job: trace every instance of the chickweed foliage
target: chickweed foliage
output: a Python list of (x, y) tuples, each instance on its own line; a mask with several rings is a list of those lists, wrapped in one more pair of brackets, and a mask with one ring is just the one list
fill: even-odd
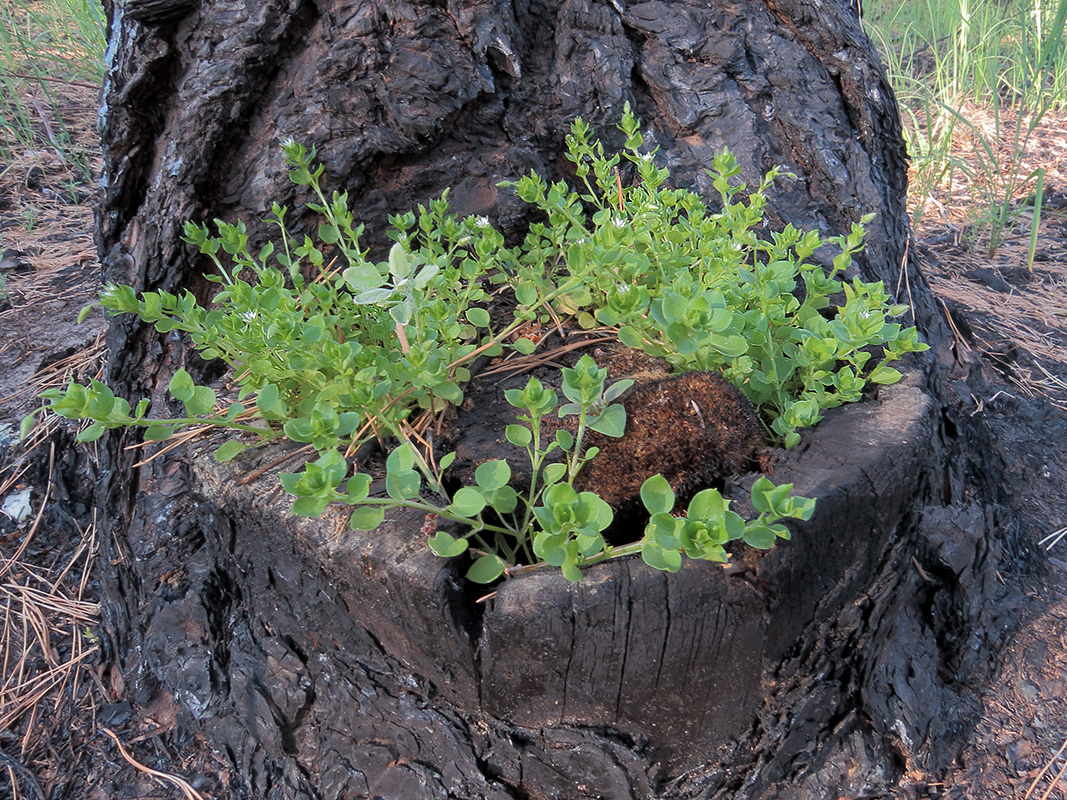
[[(862, 225), (833, 240), (840, 252), (829, 272), (809, 259), (823, 240), (790, 227), (765, 239), (756, 235), (776, 170), (746, 197), (735, 159), (723, 152), (711, 166), (722, 209), (712, 211), (692, 192), (667, 187), (668, 174), (645, 149), (638, 122), (627, 107), (619, 127), (627, 139), (621, 154), (608, 155), (580, 119), (566, 141), (578, 186), (529, 175), (509, 185), (542, 215), (521, 244), (511, 248), (486, 218), (459, 219), (449, 211), (447, 196), (392, 219), (394, 243), (385, 262), (371, 262), (344, 192), (325, 197), (314, 153), (293, 141), (283, 144), (292, 181), (311, 190), (321, 219), (316, 238), (293, 239), (285, 225), (286, 209), (275, 204), (270, 217), (278, 236), (254, 253), (244, 223), (186, 224), (185, 239), (213, 264), (220, 290), (205, 308), (189, 293), (145, 292), (114, 284), (105, 288), (100, 302), (111, 314), (132, 313), (161, 332), (182, 331), (205, 359), (222, 359), (233, 368), (238, 391), (228, 405), (179, 369), (169, 385), (185, 416), (150, 417), (147, 399), (133, 407), (98, 381), (44, 392), (48, 412), (90, 423), (79, 439), (90, 442), (112, 427), (142, 427), (149, 440), (163, 440), (195, 424), (229, 428), (244, 434), (218, 447), (217, 460), (232, 460), (246, 448), (281, 436), (310, 445), (318, 454), (298, 472), (279, 476), (297, 515), (318, 516), (331, 504), (349, 505), (352, 529), (374, 530), (392, 509), (413, 508), (428, 515), (428, 545), (442, 557), (469, 557), (468, 579), (488, 584), (519, 565), (550, 564), (577, 581), (584, 565), (635, 552), (654, 568), (677, 571), (683, 556), (724, 562), (730, 541), (767, 549), (790, 533), (781, 520), (810, 518), (815, 503), (761, 477), (751, 491), (757, 518), (745, 521), (715, 489), (702, 490), (681, 510), (666, 479), (657, 475), (644, 482), (640, 498), (650, 518), (640, 542), (613, 548), (603, 538), (613, 511), (597, 494), (573, 488), (582, 467), (598, 453), (585, 442), (589, 430), (614, 438), (625, 434), (626, 412), (618, 400), (631, 382), (612, 383), (588, 355), (562, 373), (562, 398), (535, 378), (505, 394), (517, 417), (503, 433), (530, 460), (530, 485), (516, 487), (506, 460), (479, 464), (473, 484), (448, 492), (442, 477), (455, 458), (415, 446), (415, 418), (461, 402), (472, 359), (513, 349), (529, 354), (537, 344), (521, 335), (531, 320), (563, 319), (573, 326), (614, 328), (624, 344), (668, 360), (678, 370), (719, 370), (756, 404), (777, 441), (792, 447), (827, 408), (858, 400), (867, 384), (897, 381), (901, 374), (887, 364), (925, 346), (914, 331), (889, 320), (905, 308), (891, 304), (882, 284), (837, 279), (863, 244)], [(393, 445), (386, 462), (384, 493), (371, 494), (372, 476), (353, 468), (347, 455), (374, 438)], [(503, 322), (489, 313), (492, 290), (513, 293), (515, 313)], [(551, 414), (574, 422), (548, 436), (542, 423)], [(840, 292), (845, 303), (832, 309), (828, 298)]]

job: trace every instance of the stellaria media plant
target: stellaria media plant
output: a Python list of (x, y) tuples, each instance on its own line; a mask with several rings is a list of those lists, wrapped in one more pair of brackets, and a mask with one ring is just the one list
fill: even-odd
[[(815, 503), (761, 477), (750, 492), (758, 517), (745, 522), (715, 488), (700, 491), (680, 510), (668, 481), (657, 475), (646, 480), (639, 494), (650, 519), (639, 542), (612, 548), (602, 538), (614, 515), (601, 497), (574, 489), (575, 478), (597, 449), (586, 446), (586, 431), (617, 437), (625, 433), (624, 381), (608, 384), (606, 372), (587, 355), (561, 374), (565, 401), (535, 378), (506, 394), (516, 422), (501, 421), (509, 444), (525, 452), (532, 468), (529, 486), (516, 485), (506, 460), (488, 461), (475, 469), (474, 484), (449, 492), (444, 478), (455, 456), (428, 448), (418, 432), (449, 404), (460, 404), (474, 359), (537, 349), (530, 323), (614, 330), (622, 343), (668, 361), (676, 370), (717, 370), (744, 392), (761, 412), (771, 438), (792, 447), (826, 409), (861, 399), (865, 386), (895, 382), (901, 374), (888, 363), (925, 348), (914, 329), (889, 321), (906, 309), (892, 303), (881, 284), (837, 279), (863, 244), (863, 224), (832, 240), (841, 250), (829, 271), (809, 259), (823, 239), (789, 226), (765, 239), (756, 235), (777, 169), (746, 197), (736, 162), (728, 152), (716, 157), (710, 170), (722, 207), (711, 211), (694, 192), (667, 187), (668, 174), (645, 149), (639, 124), (627, 106), (620, 127), (626, 141), (622, 153), (609, 156), (580, 119), (566, 140), (579, 188), (531, 174), (508, 184), (542, 216), (513, 248), (485, 217), (460, 219), (449, 211), (447, 196), (391, 219), (393, 244), (385, 262), (370, 261), (345, 193), (324, 194), (314, 152), (291, 140), (283, 145), (292, 181), (311, 190), (321, 222), (315, 237), (292, 238), (285, 224), (287, 210), (274, 204), (270, 218), (279, 235), (253, 253), (244, 223), (186, 224), (185, 239), (213, 264), (220, 290), (206, 308), (189, 293), (144, 292), (117, 285), (105, 287), (100, 302), (110, 314), (132, 313), (161, 332), (182, 332), (205, 360), (221, 359), (231, 366), (237, 391), (227, 404), (181, 368), (170, 381), (170, 393), (186, 408), (184, 417), (152, 417), (146, 400), (132, 406), (98, 381), (43, 393), (48, 412), (90, 422), (78, 438), (92, 442), (110, 428), (142, 427), (148, 440), (162, 441), (193, 425), (210, 425), (240, 433), (215, 451), (220, 462), (282, 435), (317, 451), (299, 472), (280, 475), (297, 515), (319, 516), (331, 503), (349, 507), (352, 529), (374, 529), (390, 509), (405, 507), (426, 513), (428, 545), (441, 556), (470, 558), (469, 579), (486, 584), (519, 567), (548, 563), (576, 581), (583, 566), (635, 552), (657, 569), (678, 570), (684, 556), (723, 562), (733, 540), (764, 549), (790, 534), (782, 519), (810, 519)], [(352, 455), (376, 439), (388, 449), (383, 495), (371, 495), (372, 476), (352, 463)], [(514, 295), (510, 317), (490, 314), (495, 290)], [(573, 418), (571, 428), (544, 435), (541, 422), (550, 414)], [(844, 295), (843, 305), (830, 309), (829, 296)]]

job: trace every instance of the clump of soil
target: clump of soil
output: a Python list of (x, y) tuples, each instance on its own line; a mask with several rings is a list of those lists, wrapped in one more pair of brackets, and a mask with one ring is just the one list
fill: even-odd
[(589, 445), (599, 447), (601, 452), (585, 466), (576, 483), (577, 488), (595, 492), (617, 511), (631, 509), (638, 503), (641, 483), (658, 473), (665, 477), (681, 503), (706, 487), (722, 488), (729, 476), (747, 472), (754, 467), (757, 451), (764, 443), (764, 433), (753, 406), (742, 393), (715, 372), (693, 372), (662, 379), (632, 388), (622, 399), (627, 413), (627, 435), (619, 439), (591, 433), (587, 441)]

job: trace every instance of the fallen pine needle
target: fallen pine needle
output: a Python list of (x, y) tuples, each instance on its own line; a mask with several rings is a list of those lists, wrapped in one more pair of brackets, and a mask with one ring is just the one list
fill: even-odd
[[(1048, 761), (1031, 783), (1023, 799), (1027, 800), (1033, 795), (1039, 783), (1046, 774), (1050, 772), (1056, 762), (1063, 754), (1067, 747), (1067, 740), (1065, 740), (1053, 757)], [(1041, 795), (1041, 800), (1047, 800), (1067, 770), (1066, 764), (1059, 772), (1052, 781), (1050, 787)]]
[(163, 783), (168, 783), (178, 788), (188, 800), (205, 800), (203, 796), (198, 792), (186, 781), (178, 776), (158, 771), (140, 763), (131, 756), (115, 733), (105, 727), (100, 729), (113, 740), (123, 758), (136, 769)]

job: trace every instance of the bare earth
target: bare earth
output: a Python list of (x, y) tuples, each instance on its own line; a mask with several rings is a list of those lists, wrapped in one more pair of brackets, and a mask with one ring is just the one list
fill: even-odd
[[(94, 189), (52, 150), (42, 147), (0, 165), (0, 272), (7, 287), (0, 291), (0, 600), (3, 616), (0, 661), (0, 796), (63, 798), (226, 798), (229, 781), (226, 759), (174, 729), (174, 707), (130, 708), (119, 679), (101, 669), (102, 657), (93, 630), (99, 617), (92, 572), (97, 540), (91, 510), (76, 498), (86, 490), (64, 465), (71, 432), (53, 424), (18, 445), (18, 421), (36, 406), (35, 393), (74, 374), (81, 379), (97, 376), (102, 361), (104, 320), (98, 310), (80, 327), (74, 319), (100, 286), (92, 234)], [(1034, 137), (1023, 172), (1046, 167), (1044, 207), (1032, 274), (1026, 267), (1032, 209), (1024, 209), (1004, 245), (990, 257), (981, 244), (970, 246), (972, 199), (962, 184), (944, 185), (925, 206), (916, 244), (926, 275), (957, 335), (953, 357), (979, 368), (969, 384), (971, 415), (985, 426), (1004, 470), (1001, 502), (1019, 514), (1020, 534), (1005, 546), (999, 577), (1025, 595), (1016, 626), (1002, 652), (990, 653), (991, 675), (971, 740), (947, 775), (929, 776), (909, 770), (897, 796), (916, 798), (1067, 798), (1067, 540), (1067, 397), (1067, 115), (1048, 115)], [(88, 149), (94, 145), (95, 93), (67, 86), (67, 121)]]

